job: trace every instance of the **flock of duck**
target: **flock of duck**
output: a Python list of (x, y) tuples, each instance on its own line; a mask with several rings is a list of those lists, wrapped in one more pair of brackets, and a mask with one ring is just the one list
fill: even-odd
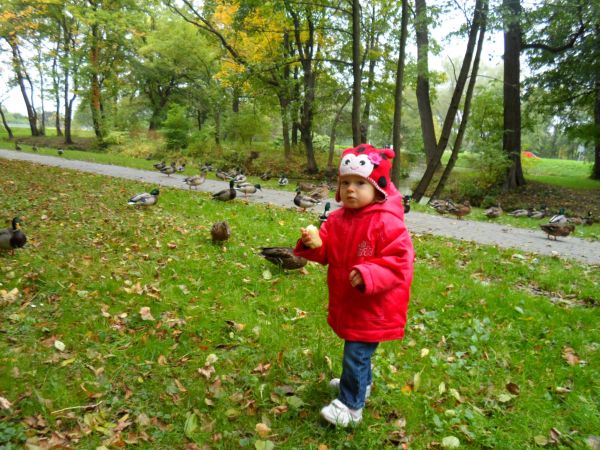
[[(560, 208), (557, 214), (552, 215), (549, 209), (544, 205), (538, 211), (534, 208), (522, 209), (516, 209), (506, 214), (515, 217), (525, 217), (539, 220), (549, 216), (549, 222), (540, 224), (540, 228), (546, 233), (548, 239), (567, 236), (574, 231), (576, 225), (590, 225), (594, 223), (594, 219), (592, 211), (588, 211), (587, 215), (582, 217), (575, 216), (569, 217), (565, 214), (565, 208)], [(456, 203), (450, 200), (440, 200), (436, 199), (430, 201), (429, 205), (440, 214), (447, 214), (456, 216), (459, 219), (471, 213), (471, 207), (468, 200), (462, 203)], [(505, 213), (499, 204), (486, 209), (483, 214), (489, 218), (494, 219)]]

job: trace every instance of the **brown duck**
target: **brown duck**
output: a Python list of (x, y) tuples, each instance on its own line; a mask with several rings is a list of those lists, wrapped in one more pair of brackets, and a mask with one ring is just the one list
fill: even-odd
[(265, 247), (261, 249), (261, 254), (265, 259), (274, 264), (288, 270), (299, 269), (303, 267), (307, 264), (307, 260), (305, 258), (294, 255), (292, 247)]
[(567, 223), (549, 223), (545, 224), (540, 224), (540, 228), (547, 234), (547, 238), (550, 239), (550, 236), (554, 236), (554, 240), (557, 240), (557, 236), (567, 236), (572, 233), (575, 229), (575, 225)]
[(460, 220), (465, 216), (471, 213), (471, 208), (470, 204), (468, 200), (466, 200), (461, 204), (453, 205), (448, 208), (448, 213), (455, 216)]
[(211, 228), (211, 236), (213, 242), (220, 242), (228, 240), (231, 234), (231, 230), (229, 225), (227, 221), (221, 221), (213, 224)]

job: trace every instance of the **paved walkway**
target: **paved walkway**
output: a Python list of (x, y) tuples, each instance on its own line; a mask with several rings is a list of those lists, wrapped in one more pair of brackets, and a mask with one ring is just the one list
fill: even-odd
[[(412, 211), (406, 217), (406, 223), (411, 233), (430, 234), (506, 248), (513, 248), (517, 251), (564, 257), (588, 264), (600, 265), (600, 242), (593, 242), (569, 236), (558, 241), (548, 240), (542, 230), (530, 230), (492, 223), (466, 220), (457, 220), (441, 216)], [(101, 164), (17, 151), (0, 149), (0, 158), (19, 160), (133, 180), (180, 189), (188, 189), (181, 175), (173, 175), (169, 177), (157, 171), (135, 169), (112, 165)], [(248, 197), (249, 202), (270, 203), (284, 207), (293, 207), (293, 192), (265, 188), (261, 194)], [(226, 182), (208, 179), (198, 190), (208, 192), (215, 192), (228, 186)], [(333, 209), (340, 206), (332, 200)]]

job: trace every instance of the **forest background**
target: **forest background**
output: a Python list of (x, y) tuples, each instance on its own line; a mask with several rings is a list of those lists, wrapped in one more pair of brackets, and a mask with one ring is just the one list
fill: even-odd
[[(39, 137), (54, 135), (68, 146), (122, 151), (133, 156), (152, 158), (195, 158), (228, 166), (247, 166), (263, 154), (263, 166), (276, 171), (318, 176), (330, 175), (336, 149), (365, 142), (397, 149), (393, 180), (408, 175), (411, 165), (421, 161), (424, 173), (415, 188), (414, 197), (440, 196), (460, 155), (470, 154), (478, 175), (462, 193), (480, 203), (484, 192), (511, 191), (524, 184), (520, 151), (529, 150), (541, 157), (588, 160), (591, 178), (600, 179), (600, 85), (598, 65), (600, 8), (599, 1), (428, 1), (327, 1), (323, 2), (187, 1), (34, 1), (9, 0), (0, 7), (0, 54), (4, 79), (11, 80), (0, 94), (2, 121), (10, 139), (13, 135), (9, 122), (20, 118), (5, 112), (10, 88), (18, 88), (23, 101), (32, 142), (49, 143)], [(486, 65), (484, 47), (492, 34), (504, 35), (504, 64)], [(73, 133), (73, 123), (93, 130), (93, 139), (83, 139), (84, 133)], [(431, 64), (437, 54), (461, 55)], [(455, 38), (434, 40), (433, 35)]]

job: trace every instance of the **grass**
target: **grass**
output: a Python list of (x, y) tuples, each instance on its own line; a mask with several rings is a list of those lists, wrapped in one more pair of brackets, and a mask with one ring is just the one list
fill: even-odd
[[(162, 188), (158, 206), (136, 210), (125, 205), (130, 194), (150, 189), (150, 185), (0, 159), (0, 207), (6, 218), (22, 215), (29, 244), (14, 255), (0, 254), (0, 395), (12, 405), (0, 410), (0, 448), (21, 448), (25, 442), (45, 448), (54, 445), (81, 449), (110, 448), (357, 448), (438, 448), (445, 437), (456, 436), (464, 448), (531, 448), (555, 438), (562, 448), (583, 448), (600, 427), (599, 403), (599, 269), (567, 261), (425, 236), (414, 236), (417, 258), (406, 340), (381, 344), (375, 359), (375, 386), (361, 425), (346, 432), (323, 425), (317, 410), (333, 398), (326, 382), (340, 371), (342, 345), (326, 324), (326, 268), (309, 264), (307, 273), (283, 272), (257, 256), (259, 246), (294, 244), (300, 226), (316, 221), (316, 216), (267, 206), (212, 202), (206, 194)], [(223, 245), (213, 245), (208, 238), (211, 223), (226, 218), (232, 227), (232, 238)]]

